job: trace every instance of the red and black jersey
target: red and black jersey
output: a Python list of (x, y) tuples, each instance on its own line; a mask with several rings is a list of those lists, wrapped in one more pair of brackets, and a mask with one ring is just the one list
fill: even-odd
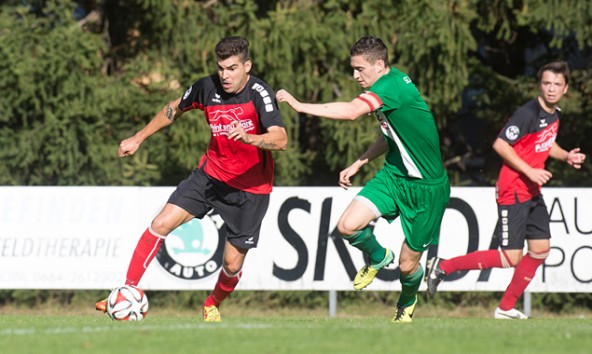
[[(512, 145), (518, 156), (533, 168), (544, 168), (551, 149), (557, 135), (559, 126), (560, 111), (558, 107), (554, 113), (548, 113), (541, 106), (536, 97), (521, 107), (514, 113), (498, 136), (500, 138)], [(504, 162), (499, 174), (498, 180), (496, 185), (497, 201), (499, 205), (508, 205), (527, 201), (539, 195), (541, 190), (540, 186), (515, 170)]]
[(269, 194), (272, 189), (274, 170), (274, 164), (271, 152), (227, 138), (231, 123), (238, 121), (247, 133), (259, 135), (265, 133), (270, 126), (285, 126), (280, 116), (274, 92), (261, 80), (251, 75), (244, 89), (240, 93), (230, 94), (225, 92), (217, 74), (202, 78), (194, 83), (184, 94), (178, 107), (184, 112), (193, 109), (198, 109), (202, 110), (211, 129), (211, 139), (207, 150), (200, 160), (198, 167), (203, 168), (208, 175), (237, 189), (256, 194)]

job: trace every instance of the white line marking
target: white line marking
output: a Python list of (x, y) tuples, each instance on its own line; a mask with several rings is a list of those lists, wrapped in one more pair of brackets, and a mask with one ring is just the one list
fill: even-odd
[(233, 328), (246, 329), (264, 329), (271, 328), (273, 325), (265, 324), (234, 324), (228, 325), (223, 323), (217, 324), (208, 324), (203, 323), (199, 324), (188, 324), (166, 325), (155, 325), (105, 326), (64, 327), (59, 327), (43, 329), (31, 328), (17, 328), (0, 330), (0, 336), (13, 336), (28, 335), (51, 334), (95, 333), (100, 332), (138, 331), (151, 330), (168, 331), (206, 329)]

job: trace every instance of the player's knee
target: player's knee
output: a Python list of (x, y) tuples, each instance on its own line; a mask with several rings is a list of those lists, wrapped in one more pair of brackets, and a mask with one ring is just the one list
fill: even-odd
[(156, 217), (152, 222), (151, 225), (151, 229), (155, 232), (159, 234), (159, 235), (166, 236), (172, 231), (169, 226), (165, 223), (164, 219)]
[(540, 250), (534, 251), (528, 251), (528, 255), (532, 258), (541, 260), (545, 260), (549, 255), (550, 251), (550, 249), (545, 250), (539, 251)]
[(150, 224), (150, 226), (154, 231), (163, 236), (166, 236), (172, 232), (177, 226), (171, 219), (164, 216), (158, 215), (152, 220), (152, 224)]
[(223, 268), (225, 272), (228, 276), (234, 276), (240, 272), (242, 268), (242, 265), (234, 264), (224, 264)]
[(400, 260), (399, 263), (399, 268), (401, 273), (405, 275), (410, 275), (416, 272), (418, 268), (419, 267), (417, 262), (411, 261), (404, 261)]
[(341, 235), (345, 237), (349, 237), (353, 235), (357, 230), (350, 225), (348, 224), (347, 220), (340, 219), (338, 223), (337, 228)]
[(501, 254), (502, 260), (502, 264), (503, 264), (507, 265), (503, 267), (516, 267), (516, 266), (521, 260), (523, 256), (523, 254), (521, 250), (519, 251), (515, 251), (511, 250), (513, 251), (502, 251)]
[(223, 263), (223, 267), (225, 271), (229, 276), (233, 276), (237, 274), (241, 271), (243, 265), (244, 259), (243, 257), (224, 257)]

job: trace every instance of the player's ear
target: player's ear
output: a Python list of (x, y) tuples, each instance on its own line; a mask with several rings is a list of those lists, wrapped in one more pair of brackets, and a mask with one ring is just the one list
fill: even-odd
[(383, 60), (377, 60), (375, 64), (375, 65), (377, 72), (382, 72), (385, 68), (385, 64)]
[(247, 60), (247, 62), (246, 60), (244, 64), (245, 68), (245, 70), (248, 74), (249, 73), (252, 67), (252, 63), (251, 60)]

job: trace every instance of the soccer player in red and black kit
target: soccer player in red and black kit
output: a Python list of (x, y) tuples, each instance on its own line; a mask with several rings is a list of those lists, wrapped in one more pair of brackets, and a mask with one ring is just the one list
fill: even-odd
[[(248, 250), (257, 246), (262, 220), (268, 208), (274, 173), (274, 164), (271, 151), (286, 149), (288, 140), (273, 91), (265, 82), (249, 74), (252, 66), (247, 39), (240, 37), (226, 37), (216, 45), (215, 51), (219, 73), (199, 79), (179, 98), (170, 102), (142, 129), (133, 136), (121, 142), (118, 151), (120, 157), (133, 155), (144, 140), (162, 128), (170, 125), (185, 112), (195, 109), (202, 110), (211, 129), (211, 139), (207, 150), (201, 158), (197, 167), (189, 176), (179, 184), (162, 210), (142, 235), (134, 251), (126, 276), (126, 284), (137, 285), (168, 234), (182, 224), (194, 218), (203, 218), (212, 208), (218, 213), (226, 224), (227, 238), (223, 255), (223, 266), (213, 292), (205, 301), (203, 308), (204, 322), (220, 322), (219, 305), (235, 288), (242, 274), (241, 270)], [(106, 312), (106, 300), (96, 303), (97, 310)]]
[[(493, 149), (504, 159), (496, 187), (498, 210), (498, 234), (501, 250), (476, 251), (465, 255), (446, 260), (435, 257), (428, 261), (426, 278), (429, 295), (433, 297), (439, 284), (447, 275), (456, 271), (482, 269), (515, 267), (513, 277), (494, 313), (495, 319), (527, 319), (526, 315), (514, 308), (515, 304), (534, 276), (538, 267), (543, 263), (550, 251), (550, 218), (544, 201), (541, 194), (541, 186), (548, 182), (553, 175), (545, 169), (545, 161), (549, 157), (563, 161), (579, 170), (586, 157), (578, 148), (568, 151), (564, 150), (555, 142), (559, 127), (560, 109), (556, 106), (568, 89), (569, 71), (567, 64), (561, 60), (544, 65), (538, 72), (540, 94), (515, 111), (493, 144)], [(524, 240), (527, 241), (528, 253), (523, 255)]]

